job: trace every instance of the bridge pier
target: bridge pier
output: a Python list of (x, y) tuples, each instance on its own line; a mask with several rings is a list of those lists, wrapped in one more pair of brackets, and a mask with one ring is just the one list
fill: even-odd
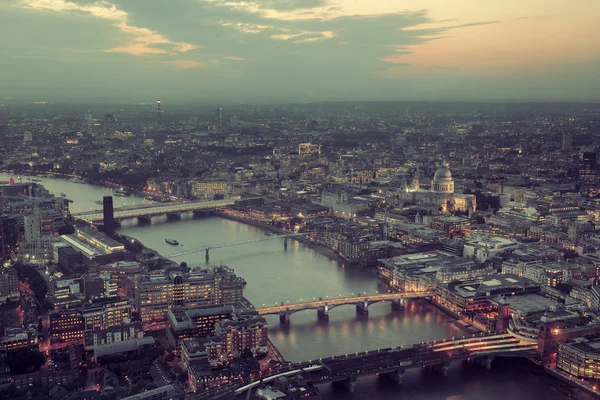
[(210, 259), (209, 255), (209, 251), (208, 247), (205, 251), (205, 259), (206, 263), (208, 263)]
[(399, 385), (402, 385), (404, 376), (406, 372), (405, 368), (401, 367), (395, 371), (387, 373), (381, 375), (379, 376), (384, 376), (390, 379), (394, 382)]
[(280, 323), (285, 324), (289, 324), (290, 320), (290, 314), (289, 309), (286, 309), (286, 310), (279, 313)]
[(341, 385), (347, 390), (351, 393), (355, 393), (355, 388), (357, 381), (357, 377), (355, 376), (351, 376), (347, 379), (338, 383)]
[(211, 215), (211, 211), (209, 210), (205, 210), (199, 209), (201, 210), (192, 210), (193, 216), (195, 219), (196, 217), (201, 218), (206, 217)]
[(368, 300), (365, 299), (365, 300), (361, 302), (356, 304), (356, 311), (358, 315), (368, 315), (368, 309), (369, 303), (368, 305)]
[(322, 306), (317, 309), (317, 313), (318, 319), (323, 320), (329, 320), (329, 310), (328, 305), (324, 305), (326, 306)]
[(399, 298), (401, 299), (393, 299), (391, 302), (392, 310), (403, 310), (404, 308), (405, 299), (403, 298)]
[(166, 213), (168, 221), (169, 220), (179, 220), (181, 217), (181, 212), (168, 212), (170, 213)]
[(288, 246), (288, 237), (285, 237), (284, 240), (284, 251), (286, 251)]
[(485, 357), (484, 361), (486, 369), (489, 370), (491, 369), (492, 363), (494, 359), (494, 356), (488, 356), (486, 357)]
[(151, 216), (138, 216), (137, 218), (139, 226), (140, 225), (146, 225), (151, 224)]

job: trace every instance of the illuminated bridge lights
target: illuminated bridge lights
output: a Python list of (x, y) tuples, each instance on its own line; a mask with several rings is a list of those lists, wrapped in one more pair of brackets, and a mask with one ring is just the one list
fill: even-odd
[(278, 314), (282, 312), (295, 312), (310, 309), (315, 309), (326, 306), (330, 308), (337, 306), (351, 304), (355, 304), (360, 301), (366, 301), (370, 304), (379, 302), (411, 298), (417, 298), (430, 296), (433, 293), (428, 291), (426, 292), (404, 292), (380, 294), (343, 297), (306, 301), (295, 303), (282, 304), (275, 306), (268, 306), (255, 309), (261, 315)]

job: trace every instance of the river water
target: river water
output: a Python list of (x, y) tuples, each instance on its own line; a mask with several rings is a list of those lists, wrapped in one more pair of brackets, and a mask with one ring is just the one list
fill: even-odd
[[(267, 316), (270, 338), (286, 359), (296, 361), (317, 359), (323, 357), (429, 341), (461, 335), (448, 321), (446, 316), (424, 301), (409, 301), (403, 311), (392, 311), (390, 305), (379, 303), (370, 307), (368, 316), (357, 316), (353, 306), (343, 306), (331, 310), (329, 321), (317, 321), (316, 311), (305, 311), (293, 314), (289, 325), (280, 325), (278, 316)], [(284, 251), (283, 239), (275, 239), (210, 251), (210, 265), (228, 265), (249, 282), (244, 289), (245, 296), (256, 306), (293, 302), (327, 296), (332, 297), (387, 291), (372, 272), (332, 260), (309, 247), (292, 240)], [(585, 398), (582, 394), (571, 390), (545, 375), (536, 373), (526, 362), (499, 362), (494, 363), (491, 371), (457, 365), (452, 367), (448, 379), (415, 371), (408, 372), (402, 389), (373, 378), (360, 381), (355, 394), (333, 391), (328, 385), (322, 388), (324, 398), (365, 399), (435, 399), (467, 400), (512, 398), (521, 399), (565, 399), (570, 397)], [(241, 242), (266, 237), (265, 232), (256, 227), (216, 217), (194, 219), (185, 213), (181, 221), (167, 221), (165, 217), (155, 217), (150, 225), (138, 225), (136, 219), (124, 221), (120, 229), (124, 234), (134, 237), (165, 256), (209, 245)], [(61, 179), (35, 178), (54, 194), (64, 193), (72, 200), (71, 209), (72, 213), (102, 208), (95, 202), (113, 191), (98, 186), (77, 184)], [(174, 259), (198, 266), (207, 265), (202, 251)], [(133, 197), (114, 197), (115, 207), (145, 203), (146, 199)], [(178, 239), (180, 246), (166, 244), (165, 238)], [(0, 174), (0, 180), (10, 180), (10, 175)]]

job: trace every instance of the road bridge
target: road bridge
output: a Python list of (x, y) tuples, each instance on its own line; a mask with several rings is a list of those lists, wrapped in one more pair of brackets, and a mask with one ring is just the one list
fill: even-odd
[(329, 311), (334, 308), (345, 305), (355, 305), (358, 314), (368, 314), (368, 309), (370, 305), (375, 303), (389, 301), (394, 309), (403, 309), (404, 299), (428, 297), (434, 294), (430, 291), (421, 291), (419, 292), (403, 292), (375, 294), (369, 295), (359, 293), (355, 296), (345, 297), (322, 298), (296, 303), (281, 303), (278, 305), (261, 307), (256, 309), (259, 315), (279, 315), (281, 323), (288, 323), (291, 315), (297, 312), (310, 309), (317, 310), (318, 319), (328, 319)]
[(352, 391), (359, 377), (373, 375), (389, 378), (401, 385), (407, 370), (411, 368), (434, 369), (446, 376), (451, 363), (461, 361), (476, 362), (490, 369), (494, 357), (525, 357), (529, 358), (538, 356), (537, 348), (535, 343), (521, 341), (508, 334), (488, 336), (480, 336), (464, 339), (456, 339), (416, 344), (411, 346), (404, 346), (343, 355), (296, 363), (292, 363), (238, 380), (216, 389), (209, 389), (191, 395), (191, 400), (230, 398), (248, 391), (283, 376), (287, 377), (302, 376), (303, 382), (318, 384), (330, 382), (335, 383)]
[[(182, 202), (162, 203), (118, 208), (114, 210), (114, 220), (141, 217), (151, 217), (157, 215), (168, 214), (173, 215), (184, 212), (193, 211), (210, 210), (227, 207), (233, 205), (236, 200), (230, 199), (222, 199), (224, 200), (202, 201)], [(103, 212), (92, 211), (72, 214), (76, 218), (90, 222), (97, 222), (103, 220)]]
[(205, 252), (205, 256), (207, 263), (209, 260), (209, 251), (212, 249), (216, 249), (249, 244), (270, 240), (284, 238), (284, 248), (287, 249), (287, 238), (300, 237), (305, 236), (311, 233), (290, 233), (292, 234), (275, 235), (271, 235), (258, 239), (254, 239), (240, 242), (220, 244), (208, 245), (198, 248), (181, 252), (175, 253), (165, 256), (165, 258), (170, 259), (179, 257), (200, 252)]

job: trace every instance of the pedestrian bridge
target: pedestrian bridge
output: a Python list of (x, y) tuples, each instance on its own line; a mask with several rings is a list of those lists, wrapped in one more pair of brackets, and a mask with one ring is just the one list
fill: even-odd
[(330, 382), (335, 383), (353, 391), (359, 377), (373, 375), (389, 378), (400, 385), (408, 368), (417, 368), (434, 370), (446, 376), (452, 363), (457, 362), (472, 362), (490, 368), (495, 357), (523, 357), (530, 358), (538, 356), (536, 343), (524, 342), (507, 333), (498, 335), (478, 336), (467, 338), (456, 338), (434, 342), (424, 342), (419, 344), (354, 353), (289, 364), (233, 381), (229, 384), (195, 393), (190, 395), (191, 400), (231, 398), (282, 377), (302, 376), (304, 382), (319, 384)]
[[(224, 200), (181, 202), (153, 204), (118, 208), (114, 210), (114, 220), (139, 217), (151, 217), (156, 215), (187, 212), (192, 211), (209, 210), (221, 208), (233, 205), (236, 200), (230, 199), (222, 199)], [(73, 217), (90, 222), (97, 222), (103, 220), (103, 212), (92, 211), (73, 214)]]
[(369, 305), (380, 302), (390, 301), (393, 308), (398, 309), (403, 307), (405, 299), (426, 297), (430, 296), (434, 293), (430, 291), (421, 291), (419, 292), (403, 292), (366, 295), (358, 293), (356, 296), (345, 297), (329, 298), (305, 301), (297, 303), (281, 303), (278, 305), (261, 307), (256, 309), (259, 315), (279, 315), (282, 323), (288, 323), (290, 315), (300, 311), (313, 309), (317, 309), (317, 314), (320, 319), (328, 319), (328, 314), (331, 309), (345, 305), (355, 305), (358, 314), (367, 314)]

